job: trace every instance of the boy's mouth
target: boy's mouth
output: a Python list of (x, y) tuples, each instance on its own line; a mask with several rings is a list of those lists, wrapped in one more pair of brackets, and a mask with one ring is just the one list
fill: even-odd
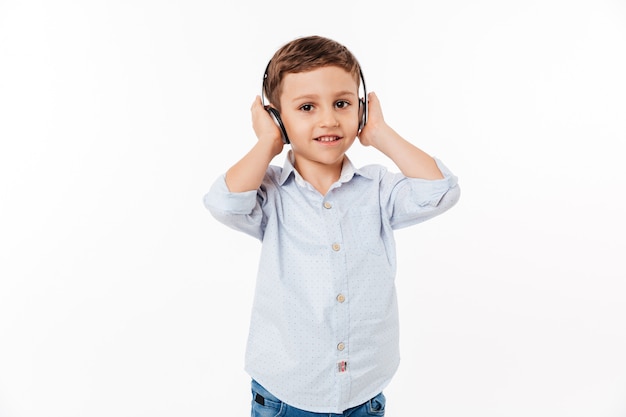
[(314, 138), (315, 141), (324, 142), (333, 142), (338, 140), (342, 138), (341, 137), (335, 136), (322, 136), (320, 137)]

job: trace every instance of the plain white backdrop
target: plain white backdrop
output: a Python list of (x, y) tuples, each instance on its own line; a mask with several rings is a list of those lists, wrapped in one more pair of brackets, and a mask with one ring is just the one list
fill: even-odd
[[(255, 143), (248, 109), (261, 89), (261, 75), (274, 50), (295, 37), (313, 34), (329, 36), (347, 45), (361, 62), (369, 90), (378, 92), (387, 121), (402, 135), (446, 163), (460, 178), (462, 198), (450, 213), (397, 233), (402, 363), (388, 390), (388, 416), (573, 417), (622, 417), (626, 415), (626, 220), (624, 145), (626, 138), (626, 2), (617, 0), (425, 1), (210, 2), (197, 0), (0, 1), (0, 417), (74, 417), (249, 416), (249, 379), (243, 371), (243, 356), (260, 242), (219, 225), (202, 206), (202, 197), (212, 182)], [(356, 143), (349, 156), (359, 165), (376, 161), (395, 168), (376, 151)]]

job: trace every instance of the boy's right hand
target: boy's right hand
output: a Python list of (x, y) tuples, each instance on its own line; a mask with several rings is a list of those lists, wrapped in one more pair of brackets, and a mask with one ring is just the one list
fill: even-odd
[(276, 156), (282, 152), (283, 146), (282, 135), (279, 128), (274, 121), (269, 113), (264, 107), (260, 96), (257, 95), (251, 107), (252, 121), (254, 131), (259, 141), (271, 145)]

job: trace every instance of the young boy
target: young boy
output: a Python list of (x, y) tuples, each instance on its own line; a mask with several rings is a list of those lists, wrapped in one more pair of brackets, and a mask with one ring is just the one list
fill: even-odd
[[(370, 93), (360, 100), (359, 87), (363, 79), (357, 59), (342, 45), (325, 37), (311, 36), (293, 40), (278, 50), (267, 67), (263, 87), (271, 109), (259, 95), (252, 105), (252, 124), (258, 140), (249, 152), (213, 184), (203, 201), (214, 217), (228, 226), (260, 239), (262, 246), (246, 354), (246, 370), (252, 378), (252, 416), (273, 416), (384, 415), (385, 398), (382, 392), (396, 371), (399, 361), (398, 316), (395, 286), (396, 257), (393, 230), (419, 223), (442, 213), (454, 205), (460, 196), (457, 179), (443, 164), (404, 139), (385, 123), (377, 95)], [(361, 145), (374, 147), (392, 160), (402, 173), (392, 173), (377, 164), (356, 169), (346, 155), (358, 135)], [(282, 168), (270, 164), (273, 158), (282, 152), (285, 141), (292, 146)]]

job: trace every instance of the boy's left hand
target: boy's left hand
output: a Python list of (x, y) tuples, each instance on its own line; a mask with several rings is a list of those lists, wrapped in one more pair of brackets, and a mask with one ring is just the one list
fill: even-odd
[(445, 178), (444, 177), (435, 160), (429, 155), (405, 139), (392, 129), (384, 120), (379, 100), (373, 92), (368, 94), (368, 104), (369, 116), (365, 126), (359, 135), (359, 139), (362, 145), (367, 146), (372, 146), (390, 158), (406, 177), (427, 179), (432, 180)]

